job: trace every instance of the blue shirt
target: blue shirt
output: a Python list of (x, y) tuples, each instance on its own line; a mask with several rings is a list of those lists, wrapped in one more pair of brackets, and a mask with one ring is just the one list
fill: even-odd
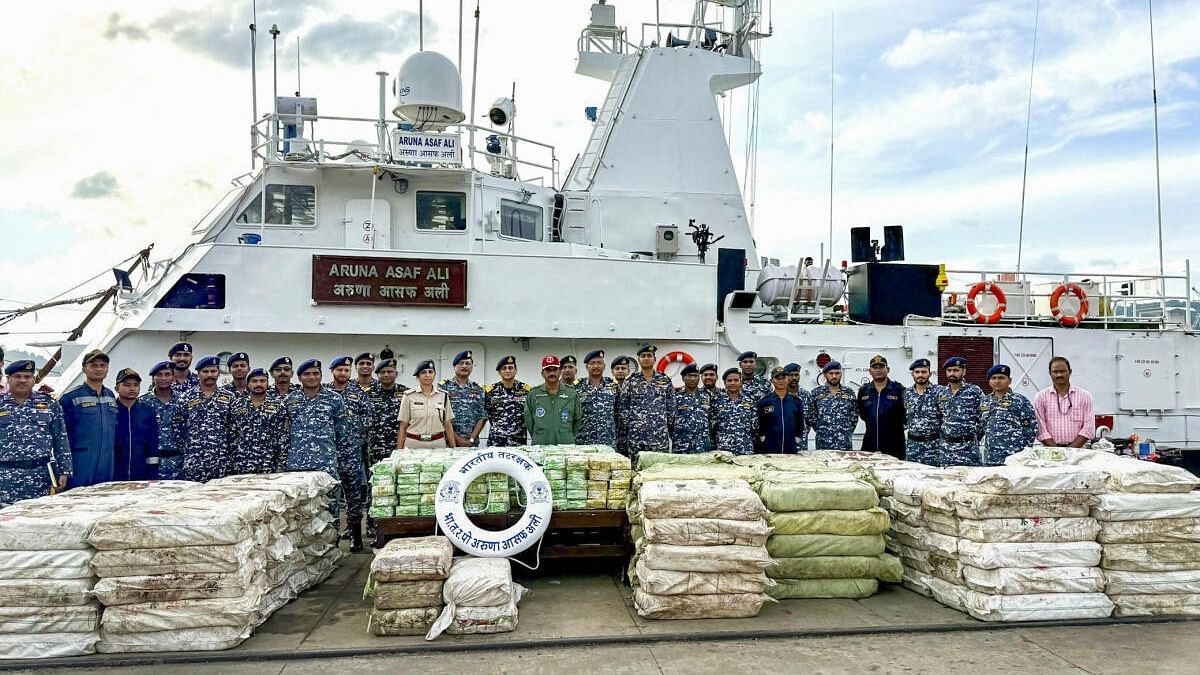
[(65, 393), (60, 400), (72, 454), (74, 471), (71, 482), (72, 487), (88, 486), (113, 480), (114, 457), (117, 417), (117, 404), (115, 395), (110, 389), (102, 386), (99, 392), (82, 383)]
[(899, 383), (888, 379), (882, 392), (878, 391), (873, 381), (869, 382), (858, 390), (858, 410), (860, 418), (865, 422), (866, 427), (861, 450), (882, 452), (904, 460), (906, 443), (905, 434), (906, 413), (905, 404), (905, 388)]
[(158, 478), (158, 454), (159, 432), (156, 412), (151, 406), (135, 401), (133, 407), (118, 403), (113, 476), (114, 480), (154, 480)]
[(797, 440), (805, 428), (805, 417), (804, 404), (797, 396), (786, 393), (780, 398), (773, 390), (757, 401), (758, 431), (758, 441), (756, 451), (762, 453), (777, 453), (794, 454), (798, 451)]

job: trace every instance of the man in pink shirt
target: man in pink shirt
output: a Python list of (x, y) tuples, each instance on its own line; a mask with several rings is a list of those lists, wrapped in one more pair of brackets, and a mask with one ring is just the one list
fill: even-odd
[(1095, 435), (1095, 421), (1092, 395), (1085, 390), (1070, 384), (1071, 366), (1065, 357), (1053, 357), (1048, 370), (1054, 385), (1038, 392), (1034, 399), (1034, 407), (1038, 424), (1038, 438), (1044, 446), (1066, 446), (1080, 448)]

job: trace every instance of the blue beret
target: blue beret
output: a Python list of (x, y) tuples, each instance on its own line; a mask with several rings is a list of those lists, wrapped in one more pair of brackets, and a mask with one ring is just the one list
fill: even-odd
[(383, 359), (376, 365), (374, 373), (378, 374), (384, 369), (389, 367), (394, 368), (396, 367), (396, 359)]
[(215, 367), (219, 368), (220, 362), (219, 357), (210, 355), (202, 358), (195, 364), (195, 370), (198, 371), (208, 367)]
[(752, 358), (757, 359), (757, 354), (753, 351), (745, 351), (740, 354), (737, 358), (739, 362), (743, 360)]
[(837, 361), (831, 361), (823, 367), (821, 371), (823, 374), (829, 372), (833, 370), (842, 370), (842, 365)]
[(966, 358), (959, 356), (952, 356), (944, 361), (943, 368), (958, 367), (966, 367), (967, 363)]
[(330, 363), (330, 370), (342, 366), (353, 367), (353, 359), (348, 355), (341, 355), (334, 358)]
[(177, 353), (183, 352), (184, 353), (193, 353), (193, 348), (191, 344), (186, 342), (180, 342), (171, 347), (168, 353), (168, 357), (172, 357)]
[(1001, 364), (995, 364), (987, 372), (987, 377), (989, 378), (995, 375), (1003, 375), (1011, 377), (1011, 370), (1009, 366)]
[(127, 380), (132, 379), (141, 382), (142, 378), (133, 368), (127, 367), (119, 370), (114, 381), (119, 384)]
[(784, 365), (784, 371), (787, 373), (799, 373), (801, 370), (799, 364), (792, 362)]
[(280, 367), (285, 365), (290, 366), (292, 365), (292, 361), (290, 357), (283, 356), (274, 360), (270, 366), (270, 370), (273, 371)]
[(456, 366), (462, 361), (468, 359), (473, 359), (473, 354), (470, 350), (466, 350), (456, 354), (452, 361), (452, 366)]
[(585, 364), (590, 361), (597, 358), (603, 360), (605, 357), (605, 352), (599, 349), (588, 352), (584, 358), (584, 362)]
[(707, 363), (699, 368), (699, 372), (702, 373), (710, 371), (713, 372), (718, 372), (718, 366), (713, 363)]
[(356, 356), (354, 360), (355, 365), (361, 362), (366, 361), (374, 362), (376, 357), (373, 353), (369, 352), (365, 352)]
[(613, 359), (610, 366), (614, 368), (620, 365), (625, 365), (630, 359), (630, 357), (624, 355), (620, 355)]
[(500, 359), (496, 365), (496, 370), (499, 371), (503, 367), (509, 365), (516, 366), (516, 361), (515, 356), (509, 355)]
[(688, 364), (683, 367), (680, 372), (681, 376), (689, 375), (693, 374), (698, 375), (699, 371), (698, 367), (694, 364)]
[(657, 347), (651, 344), (644, 344), (637, 349), (636, 355), (639, 356), (644, 353), (649, 353), (653, 354), (657, 352)]
[(35, 373), (35, 365), (33, 360), (19, 360), (13, 362), (6, 367), (4, 371), (5, 375), (11, 375), (19, 373)]
[(729, 375), (734, 374), (741, 374), (740, 368), (732, 367), (725, 370), (721, 377), (722, 380), (725, 380)]
[(149, 375), (153, 376), (163, 371), (173, 371), (173, 363), (169, 361), (160, 361), (153, 366), (149, 371)]
[(910, 365), (909, 370), (914, 370), (918, 368), (931, 368), (931, 363), (928, 359), (924, 358), (920, 358), (913, 361)]
[(258, 377), (268, 378), (267, 372), (263, 368), (259, 367), (251, 370), (248, 375), (247, 379)]
[(243, 352), (235, 352), (228, 358), (227, 365), (231, 365), (238, 361), (244, 361), (249, 365), (250, 359), (247, 353)]
[(567, 355), (560, 358), (560, 365), (573, 364), (577, 364), (577, 360), (575, 356), (571, 355)]
[(437, 371), (433, 360), (427, 359), (417, 364), (417, 365), (413, 372), (414, 377), (419, 376), (422, 371), (429, 370)]
[(302, 375), (308, 370), (314, 369), (320, 370), (322, 366), (321, 362), (317, 359), (308, 359), (300, 364), (300, 365), (296, 370), (296, 375)]

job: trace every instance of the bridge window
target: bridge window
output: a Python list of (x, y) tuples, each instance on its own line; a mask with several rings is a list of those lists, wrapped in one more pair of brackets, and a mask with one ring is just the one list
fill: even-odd
[[(266, 187), (266, 224), (280, 226), (311, 227), (316, 225), (315, 187), (306, 185), (269, 184)], [(260, 191), (236, 219), (237, 223), (257, 224), (261, 223), (262, 205)]]
[(189, 273), (182, 276), (165, 295), (156, 304), (156, 308), (189, 309), (224, 309), (226, 302), (226, 277), (222, 274)]
[(543, 208), (511, 200), (501, 199), (501, 235), (505, 236), (538, 241), (542, 240), (542, 231), (544, 212)]
[(425, 191), (417, 191), (416, 201), (417, 228), (422, 230), (441, 231), (465, 231), (466, 227), (465, 210), (465, 193), (455, 192)]

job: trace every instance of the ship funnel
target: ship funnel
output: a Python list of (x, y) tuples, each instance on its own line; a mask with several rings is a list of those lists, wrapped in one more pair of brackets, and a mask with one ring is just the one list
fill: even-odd
[(456, 67), (447, 57), (433, 51), (422, 51), (414, 54), (405, 61), (399, 72), (396, 91), (396, 104), (392, 111), (395, 116), (412, 124), (418, 129), (437, 129), (463, 121), (461, 80)]

